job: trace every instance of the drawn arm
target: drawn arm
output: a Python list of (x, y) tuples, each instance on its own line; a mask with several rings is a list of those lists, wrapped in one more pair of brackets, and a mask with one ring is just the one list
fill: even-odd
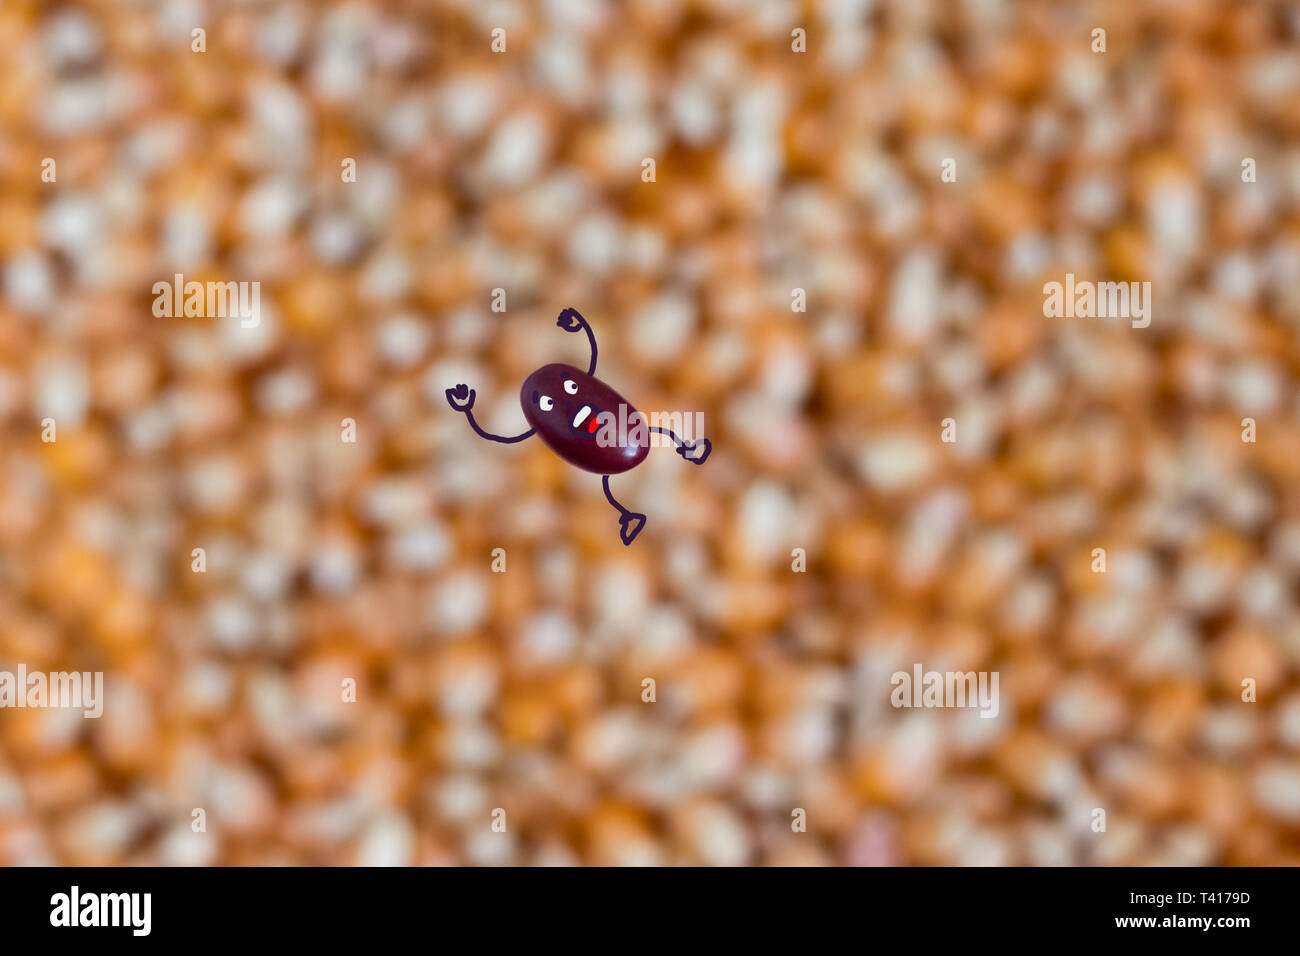
[(590, 364), (587, 375), (594, 375), (597, 363), (597, 346), (594, 334), (586, 320), (576, 309), (567, 308), (562, 311), (557, 319), (557, 326), (566, 331), (575, 332), (581, 329), (585, 331), (590, 343), (591, 353)]
[(476, 395), (475, 390), (469, 388), (464, 384), (459, 384), (453, 388), (446, 389), (445, 394), (449, 403), (453, 409), (464, 413), (472, 429), (482, 438), (500, 443), (514, 443), (522, 441), (533, 435), (536, 430), (531, 428), (527, 431), (519, 435), (507, 437), (493, 434), (482, 429), (473, 416), (472, 409)]

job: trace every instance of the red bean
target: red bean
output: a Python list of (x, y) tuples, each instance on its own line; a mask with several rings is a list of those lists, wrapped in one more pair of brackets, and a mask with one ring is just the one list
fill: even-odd
[(545, 443), (565, 461), (587, 471), (605, 475), (622, 473), (636, 466), (647, 457), (650, 445), (649, 436), (644, 427), (638, 428), (641, 416), (625, 399), (603, 382), (572, 366), (557, 363), (544, 366), (530, 374), (521, 387), (520, 398), (525, 418)]

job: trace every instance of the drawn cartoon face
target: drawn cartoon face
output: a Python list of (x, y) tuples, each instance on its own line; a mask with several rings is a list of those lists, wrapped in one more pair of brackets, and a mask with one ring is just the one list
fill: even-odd
[(545, 443), (563, 459), (584, 470), (602, 474), (616, 474), (629, 470), (644, 460), (649, 450), (649, 444), (602, 445), (596, 438), (603, 424), (612, 419), (616, 427), (606, 430), (607, 435), (615, 432), (621, 405), (627, 420), (634, 421), (635, 411), (619, 394), (601, 381), (572, 366), (556, 363), (539, 368), (528, 376), (521, 387), (520, 400), (526, 419)]

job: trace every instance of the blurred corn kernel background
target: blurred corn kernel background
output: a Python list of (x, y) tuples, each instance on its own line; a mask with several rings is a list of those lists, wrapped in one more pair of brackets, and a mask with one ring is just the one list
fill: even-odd
[[(104, 671), (103, 717), (59, 709), (0, 709), (0, 862), (7, 864), (1295, 864), (1300, 862), (1300, 347), (1300, 7), (1279, 1), (451, 0), (444, 2), (4, 2), (0, 17), (0, 669)], [(460, 381), (476, 389), (479, 421), (503, 435), (524, 431), (518, 384), (547, 361), (586, 362), (586, 340), (554, 326), (568, 305), (587, 316), (602, 348), (598, 374), (642, 410), (702, 411), (713, 455), (698, 469), (662, 448), (613, 488), (648, 524), (626, 549), (597, 477), (568, 467), (536, 440), (506, 447), (479, 440), (442, 394)], [(1044, 316), (1043, 285), (1065, 277), (1152, 283), (1151, 323)], [(998, 714), (891, 707), (891, 674), (913, 669), (999, 673)], [(260, 319), (156, 316), (155, 282), (260, 282)]]

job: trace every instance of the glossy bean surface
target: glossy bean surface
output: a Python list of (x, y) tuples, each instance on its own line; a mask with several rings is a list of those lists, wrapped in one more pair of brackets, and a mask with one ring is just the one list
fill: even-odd
[[(603, 382), (570, 365), (556, 363), (542, 367), (530, 374), (521, 387), (520, 398), (525, 417), (541, 439), (564, 460), (586, 471), (607, 475), (625, 472), (643, 461), (649, 450), (648, 433), (635, 427), (640, 414), (619, 394)], [(620, 405), (623, 409), (624, 435), (619, 437)]]

